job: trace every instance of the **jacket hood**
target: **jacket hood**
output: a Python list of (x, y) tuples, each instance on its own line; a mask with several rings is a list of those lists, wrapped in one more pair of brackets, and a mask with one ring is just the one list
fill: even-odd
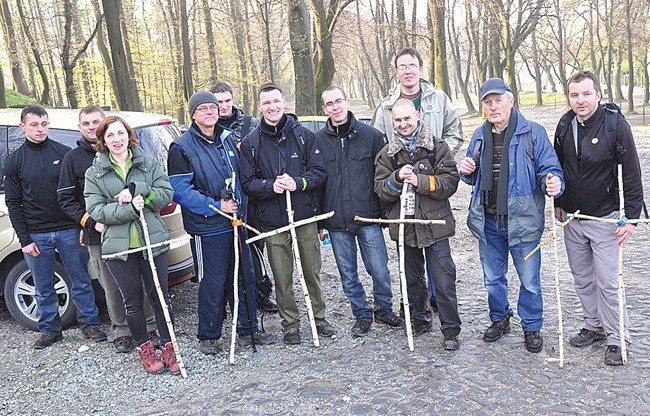
[[(422, 78), (420, 78), (419, 83), (422, 97), (426, 97), (432, 95), (437, 89), (429, 82)], [(389, 97), (387, 109), (392, 109), (393, 104), (400, 98), (401, 92), (401, 84), (399, 83), (389, 91)]]

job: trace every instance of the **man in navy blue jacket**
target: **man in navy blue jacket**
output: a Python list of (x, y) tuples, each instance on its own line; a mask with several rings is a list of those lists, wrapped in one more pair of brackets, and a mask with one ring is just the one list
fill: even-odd
[[(264, 232), (288, 225), (285, 191), (290, 191), (295, 221), (312, 217), (320, 213), (320, 198), (321, 188), (327, 176), (324, 161), (312, 132), (284, 112), (286, 103), (279, 87), (273, 84), (264, 84), (258, 94), (258, 108), (263, 116), (261, 124), (244, 139), (241, 146), (241, 172), (243, 189), (252, 198), (257, 200), (259, 224)], [(267, 238), (268, 254), (276, 285), (276, 298), (284, 330), (283, 341), (287, 344), (300, 344), (299, 314), (293, 291), (293, 256), (290, 234), (285, 232)], [(304, 276), (312, 303), (318, 334), (325, 337), (332, 336), (335, 332), (333, 328), (325, 319), (325, 306), (318, 272), (321, 266), (320, 246), (316, 223), (311, 223), (296, 228), (296, 232)]]
[[(198, 335), (201, 351), (206, 354), (218, 354), (222, 349), (217, 341), (222, 335), (225, 302), (227, 294), (232, 308), (234, 263), (233, 228), (230, 220), (217, 214), (210, 206), (215, 207), (228, 214), (236, 213), (245, 219), (247, 202), (238, 180), (231, 184), (233, 173), (239, 174), (239, 163), (232, 132), (217, 125), (219, 114), (218, 103), (214, 95), (208, 91), (199, 91), (190, 98), (189, 109), (193, 121), (190, 127), (170, 148), (168, 160), (169, 177), (174, 190), (174, 200), (181, 205), (184, 227), (187, 233), (193, 237), (192, 251), (199, 282), (199, 299), (198, 310), (199, 318)], [(242, 243), (240, 247), (241, 272), (245, 283), (239, 286), (239, 316), (238, 329), (240, 346), (248, 346), (253, 343), (266, 344), (274, 342), (274, 337), (259, 332), (256, 314), (255, 285), (250, 248)], [(245, 230), (241, 229), (242, 242), (246, 237)]]

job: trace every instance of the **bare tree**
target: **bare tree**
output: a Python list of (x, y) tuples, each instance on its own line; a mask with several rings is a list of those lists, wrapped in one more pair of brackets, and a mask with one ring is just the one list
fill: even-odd
[(431, 12), (432, 24), (433, 22), (434, 50), (435, 54), (432, 58), (435, 64), (435, 85), (449, 96), (451, 96), (446, 48), (447, 41), (445, 25), (445, 5), (444, 0), (428, 0), (428, 6)]
[(309, 19), (307, 7), (304, 0), (286, 0), (288, 9), (289, 31), (294, 70), (295, 88), (295, 111), (297, 115), (316, 114), (316, 93), (313, 60), (311, 58), (312, 53), (311, 48), (308, 23)]
[(217, 60), (218, 59), (216, 50), (214, 33), (212, 28), (213, 22), (209, 0), (201, 0), (205, 31), (208, 50), (208, 57), (210, 68), (210, 74), (209, 83), (212, 84), (218, 80)]
[(13, 18), (9, 6), (8, 0), (0, 0), (0, 7), (1, 11), (0, 16), (0, 23), (2, 26), (2, 30), (4, 37), (4, 42), (7, 50), (14, 87), (18, 92), (24, 95), (29, 95), (29, 89), (23, 73), (18, 52), (18, 36), (16, 36), (17, 32), (13, 22)]
[(43, 90), (41, 96), (41, 101), (45, 104), (51, 105), (52, 103), (50, 89), (50, 85), (44, 65), (41, 59), (41, 52), (38, 50), (35, 37), (31, 31), (23, 5), (22, 0), (16, 0), (16, 3), (23, 31), (26, 35), (31, 50), (43, 85)]

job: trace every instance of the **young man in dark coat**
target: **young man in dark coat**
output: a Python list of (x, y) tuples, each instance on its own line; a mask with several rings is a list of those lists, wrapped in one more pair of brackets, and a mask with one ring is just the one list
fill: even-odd
[(387, 252), (382, 230), (379, 224), (355, 222), (354, 217), (379, 218), (379, 200), (374, 191), (374, 159), (384, 146), (383, 135), (377, 130), (356, 120), (350, 109), (350, 104), (343, 90), (337, 86), (331, 86), (322, 93), (323, 109), (329, 117), (325, 128), (316, 133), (328, 173), (322, 206), (324, 212), (335, 211), (334, 216), (324, 220), (322, 225), (329, 231), (333, 251), (341, 279), (343, 289), (351, 304), (355, 322), (351, 330), (353, 337), (363, 337), (369, 332), (373, 319), (373, 308), (368, 305), (365, 292), (358, 275), (357, 258), (357, 242), (366, 270), (373, 280), (374, 319), (396, 328), (403, 327), (404, 321), (392, 311), (393, 302)]

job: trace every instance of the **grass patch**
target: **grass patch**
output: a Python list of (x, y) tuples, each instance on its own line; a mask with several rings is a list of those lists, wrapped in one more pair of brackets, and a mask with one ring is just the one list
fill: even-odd
[(21, 94), (11, 89), (5, 89), (5, 94), (8, 107), (29, 105), (30, 104), (38, 104), (38, 101), (30, 97)]

